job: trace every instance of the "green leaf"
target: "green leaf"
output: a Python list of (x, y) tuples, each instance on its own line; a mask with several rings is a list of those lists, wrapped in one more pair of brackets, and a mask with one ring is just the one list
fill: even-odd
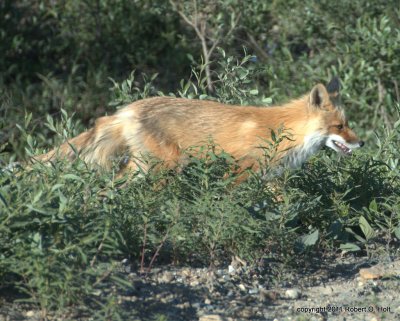
[(347, 227), (345, 229), (346, 233), (347, 232), (354, 236), (357, 240), (363, 243), (367, 242), (366, 241), (363, 237), (354, 232), (351, 228)]
[(32, 204), (34, 204), (38, 202), (41, 197), (43, 193), (43, 192), (41, 189), (35, 196), (32, 202)]
[(396, 238), (400, 240), (400, 225), (399, 225), (394, 229), (394, 233), (396, 237)]
[(361, 248), (357, 245), (353, 243), (345, 243), (340, 245), (340, 249), (345, 252), (353, 252), (361, 250)]
[(362, 215), (359, 219), (359, 222), (361, 229), (363, 232), (365, 236), (366, 240), (368, 240), (374, 237), (375, 236), (375, 232), (374, 231), (370, 225), (367, 221)]
[(200, 100), (203, 100), (208, 98), (208, 95), (206, 94), (201, 94), (199, 97)]
[(319, 232), (320, 231), (316, 230), (315, 231), (307, 235), (302, 236), (301, 241), (305, 246), (311, 246), (316, 244), (319, 238)]
[(0, 199), (4, 204), (8, 209), (8, 205), (5, 199), (0, 192)]
[(270, 97), (266, 97), (262, 99), (262, 101), (263, 103), (268, 105), (272, 104), (272, 98)]
[(369, 210), (375, 212), (377, 212), (378, 208), (377, 204), (375, 199), (374, 199), (370, 202), (369, 206)]
[(53, 192), (58, 189), (64, 186), (64, 184), (56, 183), (58, 184), (53, 185), (51, 189), (51, 192)]
[(64, 177), (62, 178), (68, 179), (66, 180), (71, 180), (83, 182), (85, 181), (80, 177), (74, 174), (66, 174), (62, 176)]

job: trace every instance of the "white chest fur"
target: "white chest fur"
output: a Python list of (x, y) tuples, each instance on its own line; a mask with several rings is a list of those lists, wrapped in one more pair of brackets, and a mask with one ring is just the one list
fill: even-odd
[(296, 168), (301, 166), (305, 161), (319, 150), (325, 144), (326, 138), (318, 132), (307, 135), (305, 137), (302, 145), (294, 148), (288, 152), (288, 154), (284, 157), (283, 164), (285, 167)]

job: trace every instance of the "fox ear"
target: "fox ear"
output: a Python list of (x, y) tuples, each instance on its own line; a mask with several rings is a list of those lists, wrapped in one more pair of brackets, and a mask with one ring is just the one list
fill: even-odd
[(330, 103), (329, 93), (328, 92), (324, 85), (320, 84), (316, 84), (318, 85), (314, 86), (310, 93), (310, 105), (316, 108), (322, 108)]
[(335, 97), (336, 97), (339, 95), (340, 87), (340, 81), (338, 77), (333, 77), (327, 86), (327, 90), (330, 96)]

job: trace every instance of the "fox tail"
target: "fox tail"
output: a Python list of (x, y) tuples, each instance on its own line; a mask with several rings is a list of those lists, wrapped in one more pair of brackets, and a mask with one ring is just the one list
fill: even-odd
[(121, 121), (115, 116), (105, 116), (96, 120), (94, 127), (65, 142), (60, 146), (44, 154), (34, 157), (33, 161), (49, 162), (54, 159), (63, 158), (70, 160), (76, 159), (78, 157), (87, 163), (95, 164), (104, 169), (111, 169), (113, 162), (127, 150), (127, 145), (122, 134), (122, 130)]

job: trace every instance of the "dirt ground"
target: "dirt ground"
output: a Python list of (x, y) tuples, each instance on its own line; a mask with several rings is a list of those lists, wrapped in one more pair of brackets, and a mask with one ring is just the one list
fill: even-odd
[[(155, 319), (161, 315), (166, 320), (178, 321), (183, 320), (217, 321), (250, 320), (400, 320), (400, 289), (399, 285), (400, 261), (392, 261), (389, 257), (379, 263), (363, 258), (337, 258), (334, 263), (331, 262), (312, 271), (285, 276), (284, 281), (272, 281), (265, 275), (251, 269), (237, 257), (226, 268), (212, 270), (204, 268), (173, 268), (169, 266), (155, 268), (145, 279), (128, 266), (123, 266), (121, 273), (127, 274), (134, 288), (124, 293), (118, 293), (118, 302), (126, 313), (125, 320), (144, 320)], [(40, 320), (38, 311), (17, 304), (7, 303), (0, 308), (0, 321), (19, 320), (33, 321)], [(71, 317), (71, 319), (87, 320), (92, 318)], [(105, 288), (103, 293), (97, 294), (100, 296), (111, 290)]]

